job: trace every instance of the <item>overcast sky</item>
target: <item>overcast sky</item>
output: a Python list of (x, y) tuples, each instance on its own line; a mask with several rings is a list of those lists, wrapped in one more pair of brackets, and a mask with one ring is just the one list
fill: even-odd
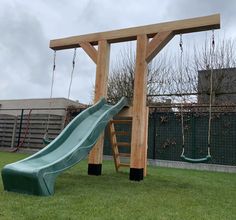
[[(208, 15), (216, 13), (221, 13), (221, 29), (217, 31), (217, 35), (223, 36), (227, 38), (236, 38), (236, 0), (118, 0), (23, 0), (0, 0), (0, 73), (1, 77), (0, 92), (0, 99), (46, 98), (50, 96), (50, 88), (53, 51), (48, 47), (50, 39), (110, 30), (188, 18)], [(95, 78), (95, 65), (80, 48), (77, 52), (76, 68), (71, 93), (71, 99), (86, 103), (91, 102), (91, 91), (93, 87)], [(54, 88), (53, 97), (67, 97), (71, 68), (71, 63), (73, 54), (73, 50), (57, 52), (57, 64)], [(111, 66), (115, 61), (121, 50), (128, 46), (127, 44), (119, 45), (112, 46)], [(197, 42), (205, 34), (199, 33), (190, 35), (189, 33), (188, 40)]]

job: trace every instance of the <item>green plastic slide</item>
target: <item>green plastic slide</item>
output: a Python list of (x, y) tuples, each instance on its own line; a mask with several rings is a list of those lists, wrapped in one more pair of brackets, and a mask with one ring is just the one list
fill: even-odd
[(2, 170), (2, 177), (4, 189), (8, 191), (37, 195), (46, 196), (54, 194), (54, 186), (56, 178), (60, 173), (76, 164), (87, 156), (90, 151), (95, 144), (97, 140), (111, 118), (119, 112), (123, 107), (127, 105), (127, 101), (124, 97), (114, 106), (107, 104), (105, 99), (103, 98), (98, 103), (84, 111), (71, 121), (60, 134), (59, 136), (50, 143), (43, 149), (35, 154), (25, 159), (5, 166)]

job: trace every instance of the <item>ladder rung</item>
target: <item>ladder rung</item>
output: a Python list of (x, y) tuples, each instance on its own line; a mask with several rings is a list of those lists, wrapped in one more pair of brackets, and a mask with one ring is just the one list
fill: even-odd
[(125, 157), (130, 157), (130, 153), (119, 153), (118, 156)]
[(131, 133), (127, 131), (114, 131), (116, 132), (112, 132), (112, 135), (127, 136)]
[(123, 124), (132, 123), (132, 120), (130, 119), (124, 119), (120, 120), (116, 119), (117, 120), (112, 120), (109, 122), (116, 124)]
[(119, 146), (130, 147), (131, 145), (131, 143), (127, 142), (117, 142), (117, 146)]
[(118, 164), (118, 167), (130, 167), (130, 165), (125, 163), (122, 163)]

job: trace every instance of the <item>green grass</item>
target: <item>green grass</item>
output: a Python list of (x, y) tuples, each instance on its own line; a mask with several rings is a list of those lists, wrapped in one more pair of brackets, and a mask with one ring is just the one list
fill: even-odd
[[(103, 176), (88, 176), (86, 160), (79, 164), (58, 177), (56, 182), (55, 195), (50, 197), (42, 197), (32, 196), (8, 192), (3, 191), (2, 181), (0, 181), (0, 219), (8, 220), (9, 219), (44, 219), (56, 220), (63, 219), (130, 219), (167, 219), (180, 220), (196, 219), (200, 220), (204, 219), (211, 220), (236, 219), (236, 174), (209, 172), (153, 167), (149, 167), (147, 176), (144, 181), (138, 182), (128, 181), (128, 169), (121, 173), (115, 173), (114, 166), (112, 161), (105, 161), (103, 167)], [(24, 158), (27, 155), (0, 152), (0, 165), (1, 169), (5, 164)]]

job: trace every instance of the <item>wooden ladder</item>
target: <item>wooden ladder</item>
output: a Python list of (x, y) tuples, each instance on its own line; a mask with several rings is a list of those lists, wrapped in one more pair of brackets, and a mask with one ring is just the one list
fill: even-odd
[[(118, 142), (117, 140), (117, 136), (126, 136), (131, 135), (129, 131), (116, 131), (115, 126), (115, 124), (130, 124), (132, 123), (132, 119), (114, 119), (109, 122), (110, 141), (112, 146), (112, 150), (115, 166), (117, 172), (118, 172), (120, 167), (130, 167), (130, 153), (122, 153), (119, 151), (119, 147), (126, 147), (130, 149), (131, 151), (131, 143), (129, 142)], [(129, 163), (125, 162), (127, 163), (122, 162), (123, 157), (124, 158), (129, 159)]]

